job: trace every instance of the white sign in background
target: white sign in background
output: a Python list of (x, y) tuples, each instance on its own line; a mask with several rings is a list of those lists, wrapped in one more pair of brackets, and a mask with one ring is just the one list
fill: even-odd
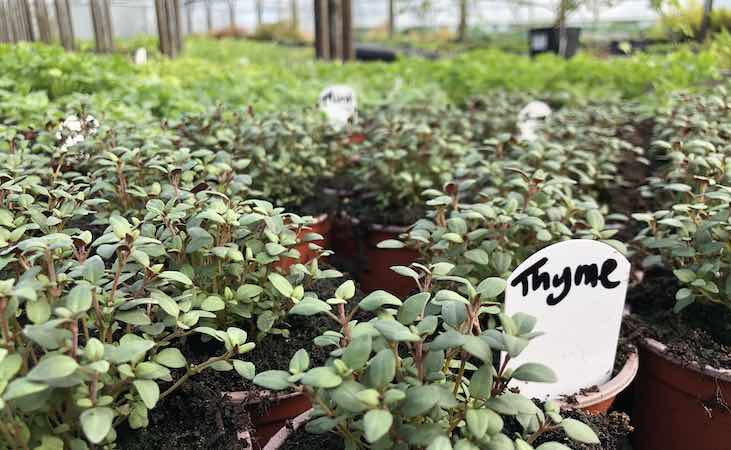
[(506, 312), (510, 315), (521, 312), (537, 317), (536, 330), (546, 333), (534, 339), (518, 357), (511, 361), (511, 368), (526, 362), (539, 362), (554, 370), (558, 379), (557, 383), (514, 382), (523, 394), (543, 400), (577, 392), (581, 389), (601, 384), (609, 380), (613, 369), (629, 277), (630, 263), (621, 253), (607, 244), (592, 240), (576, 239), (553, 244), (530, 256), (509, 276), (506, 294)]
[(355, 116), (357, 105), (357, 99), (356, 94), (352, 88), (342, 85), (333, 85), (322, 91), (319, 97), (319, 104), (320, 108), (327, 116), (332, 127), (338, 130), (343, 128), (347, 125), (350, 118)]

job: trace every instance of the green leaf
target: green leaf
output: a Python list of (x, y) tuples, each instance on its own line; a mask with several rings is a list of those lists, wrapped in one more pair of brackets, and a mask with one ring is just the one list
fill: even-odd
[(368, 311), (374, 311), (385, 305), (401, 306), (402, 304), (401, 300), (388, 292), (381, 290), (376, 290), (368, 295), (359, 302), (359, 308)]
[(537, 363), (524, 363), (515, 370), (512, 375), (512, 378), (523, 381), (531, 382), (554, 383), (558, 381), (555, 372), (545, 365)]
[(595, 432), (587, 425), (577, 420), (569, 418), (565, 418), (560, 424), (567, 436), (576, 441), (587, 444), (599, 444), (600, 441)]
[(67, 298), (66, 307), (74, 314), (85, 312), (92, 306), (92, 297), (91, 286), (84, 284), (76, 286), (69, 291)]
[(470, 395), (479, 398), (490, 398), (493, 382), (493, 367), (489, 364), (484, 364), (476, 371), (475, 371), (470, 380), (469, 391)]
[(154, 359), (157, 363), (169, 368), (181, 368), (185, 367), (187, 362), (185, 358), (179, 349), (175, 348), (165, 348), (156, 355)]
[(304, 349), (299, 349), (291, 359), (289, 363), (289, 369), (290, 373), (295, 374), (303, 373), (308, 369), (310, 364), (310, 360), (308, 352)]
[(477, 286), (476, 290), (483, 300), (488, 299), (493, 299), (498, 297), (505, 290), (507, 283), (504, 279), (496, 277), (491, 277), (484, 280)]
[(605, 221), (603, 216), (600, 211), (594, 209), (590, 209), (592, 210), (587, 211), (586, 217), (589, 224), (593, 230), (600, 231), (604, 229), (605, 225)]
[(418, 319), (424, 310), (426, 304), (430, 297), (430, 293), (426, 292), (422, 292), (411, 296), (405, 300), (399, 309), (398, 316), (398, 321), (405, 325), (410, 325)]
[(393, 418), (391, 414), (388, 410), (374, 409), (367, 412), (364, 417), (364, 428), (366, 440), (370, 443), (376, 442), (378, 440), (388, 433), (393, 423)]
[(49, 386), (45, 384), (33, 382), (25, 378), (19, 378), (12, 381), (5, 390), (3, 397), (4, 401), (9, 401), (38, 393), (48, 389)]
[(257, 329), (263, 332), (268, 332), (273, 326), (276, 320), (276, 316), (274, 314), (271, 310), (266, 310), (258, 316), (256, 321)]
[(406, 266), (391, 266), (390, 269), (400, 275), (418, 280), (419, 278), (419, 274), (414, 270)]
[(559, 443), (555, 442), (548, 442), (541, 445), (534, 450), (572, 450), (571, 448)]
[(408, 327), (407, 327), (395, 320), (385, 319), (378, 319), (371, 322), (371, 323), (387, 340), (400, 342), (403, 341), (408, 341), (415, 342), (420, 340), (419, 336), (411, 332)]
[(336, 387), (341, 384), (342, 378), (337, 374), (333, 368), (329, 367), (316, 367), (306, 372), (302, 378), (300, 383), (310, 386), (327, 389)]
[(404, 243), (398, 240), (390, 239), (379, 242), (377, 245), (378, 248), (383, 249), (399, 249), (405, 247)]
[(376, 388), (380, 389), (388, 385), (394, 379), (396, 371), (396, 359), (391, 349), (386, 348), (379, 351), (369, 363), (366, 375), (370, 385)]
[(268, 275), (268, 279), (272, 284), (275, 288), (279, 292), (286, 297), (290, 297), (294, 289), (288, 280), (283, 276), (277, 273), (272, 273)]
[(133, 384), (140, 396), (145, 405), (149, 409), (154, 408), (159, 398), (160, 393), (159, 389), (159, 385), (155, 381), (151, 380), (134, 380)]
[(290, 384), (288, 380), (290, 376), (290, 373), (282, 370), (270, 370), (258, 374), (253, 378), (253, 383), (264, 388), (277, 391), (287, 389)]
[(193, 284), (192, 280), (184, 274), (180, 272), (176, 271), (165, 271), (157, 275), (161, 278), (181, 283), (187, 286), (189, 286)]
[(225, 309), (225, 303), (220, 297), (216, 296), (208, 296), (201, 304), (201, 309), (211, 312), (220, 311)]
[(335, 297), (342, 300), (348, 300), (352, 298), (355, 294), (355, 283), (351, 280), (347, 280), (338, 287), (335, 293)]
[(406, 392), (406, 398), (401, 404), (401, 410), (405, 417), (414, 417), (424, 415), (435, 406), (439, 399), (439, 393), (436, 386), (432, 385), (423, 385), (410, 388)]
[(114, 418), (114, 412), (111, 408), (105, 407), (97, 407), (84, 411), (80, 416), (80, 422), (85, 435), (90, 442), (94, 444), (100, 443), (109, 433), (112, 427), (112, 423)]
[(696, 276), (694, 272), (690, 270), (686, 269), (677, 269), (673, 271), (673, 272), (678, 279), (682, 282), (685, 283), (689, 283), (693, 282), (696, 278)]
[(482, 265), (487, 265), (489, 262), (489, 255), (484, 250), (480, 249), (471, 249), (463, 253), (464, 257), (473, 262)]
[(492, 354), (490, 346), (482, 339), (476, 336), (466, 335), (464, 338), (464, 342), (461, 347), (470, 354), (486, 363), (490, 363), (492, 360)]
[(42, 358), (39, 362), (27, 375), (27, 378), (32, 381), (46, 381), (66, 377), (74, 373), (78, 367), (78, 363), (71, 357), (64, 355), (53, 355)]
[(144, 326), (152, 323), (150, 319), (146, 314), (144, 310), (140, 309), (133, 309), (126, 311), (117, 311), (114, 317), (118, 320), (132, 325)]
[(332, 308), (330, 305), (323, 301), (312, 297), (305, 297), (291, 308), (288, 313), (292, 315), (310, 316), (331, 310)]
[(352, 370), (360, 370), (368, 362), (371, 352), (371, 338), (367, 336), (363, 336), (358, 339), (354, 339), (343, 352), (342, 359), (345, 364)]
[(239, 360), (233, 360), (232, 362), (236, 372), (244, 378), (248, 380), (253, 380), (255, 376), (255, 367), (253, 363)]
[(487, 431), (489, 423), (489, 416), (486, 410), (482, 409), (468, 409), (465, 416), (466, 422), (471, 434), (475, 436), (477, 439), (481, 439)]
[(436, 436), (431, 442), (425, 450), (453, 450), (450, 439), (445, 436)]

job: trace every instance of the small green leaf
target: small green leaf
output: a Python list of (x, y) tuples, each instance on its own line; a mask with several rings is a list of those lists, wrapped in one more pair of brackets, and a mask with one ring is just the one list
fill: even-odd
[(192, 280), (184, 274), (180, 272), (176, 271), (163, 271), (158, 276), (164, 279), (173, 281), (178, 282), (187, 286), (189, 286), (193, 284)]
[(272, 284), (275, 288), (279, 292), (286, 297), (290, 297), (294, 289), (290, 283), (286, 278), (281, 275), (277, 273), (272, 273), (268, 275), (268, 279)]
[(388, 292), (381, 290), (376, 290), (368, 295), (359, 302), (359, 308), (368, 311), (374, 311), (386, 305), (401, 306), (402, 304), (401, 300)]
[(236, 372), (244, 378), (248, 380), (253, 380), (255, 376), (255, 367), (253, 363), (239, 360), (233, 360), (232, 362)]
[(334, 388), (341, 384), (342, 378), (337, 374), (333, 368), (329, 367), (316, 367), (306, 372), (302, 378), (300, 383), (310, 386), (321, 388)]
[(66, 377), (74, 373), (78, 367), (78, 363), (71, 357), (64, 355), (52, 355), (41, 359), (37, 365), (27, 374), (27, 378), (32, 381), (46, 381)]
[(388, 433), (393, 423), (393, 418), (391, 414), (388, 410), (374, 409), (367, 412), (364, 417), (364, 427), (366, 440), (370, 443), (374, 443), (375, 442)]
[(352, 298), (355, 294), (355, 283), (351, 280), (347, 280), (338, 287), (335, 293), (335, 297), (342, 300), (348, 300)]
[(587, 444), (599, 444), (600, 441), (595, 432), (587, 425), (577, 420), (569, 418), (565, 418), (560, 425), (568, 437), (576, 441)]
[(480, 295), (483, 300), (497, 298), (505, 289), (507, 284), (505, 280), (501, 278), (491, 277), (484, 280), (477, 286), (476, 290)]
[(548, 367), (538, 363), (524, 363), (515, 370), (512, 375), (512, 378), (523, 381), (531, 382), (554, 383), (557, 381), (557, 377), (554, 371)]
[(80, 416), (80, 422), (85, 435), (90, 442), (94, 444), (100, 443), (109, 433), (112, 427), (112, 423), (114, 418), (114, 412), (111, 408), (105, 407), (97, 407), (84, 411)]
[(399, 249), (405, 247), (404, 243), (400, 241), (392, 239), (388, 239), (380, 242), (377, 245), (378, 248), (385, 249)]
[(154, 408), (157, 403), (160, 394), (159, 387), (156, 381), (150, 380), (134, 380), (133, 384), (140, 396), (145, 405), (149, 409)]
[(258, 374), (253, 378), (253, 383), (264, 388), (277, 391), (287, 389), (290, 384), (288, 380), (290, 376), (290, 373), (282, 370), (270, 370)]
[(166, 367), (171, 368), (182, 368), (186, 366), (186, 360), (180, 350), (176, 348), (166, 348), (161, 351), (155, 356), (154, 360), (158, 363)]

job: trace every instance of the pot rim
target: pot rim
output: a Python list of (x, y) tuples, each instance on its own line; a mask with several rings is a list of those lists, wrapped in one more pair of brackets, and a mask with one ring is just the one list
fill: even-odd
[[(302, 392), (297, 392), (279, 393), (274, 391), (263, 389), (264, 390), (242, 391), (229, 391), (223, 392), (223, 396), (228, 396), (230, 400), (235, 403), (242, 403), (245, 405), (255, 405), (264, 401), (278, 401), (287, 400), (287, 399), (306, 395)], [(255, 393), (260, 394), (254, 397), (250, 394)]]
[(731, 382), (731, 369), (722, 369), (707, 365), (703, 367), (693, 364), (682, 364), (678, 359), (667, 353), (667, 345), (652, 338), (646, 337), (641, 342), (642, 346), (654, 354), (674, 364), (684, 368), (710, 377), (716, 379), (720, 379), (727, 382)]
[(622, 368), (617, 374), (608, 381), (598, 387), (598, 391), (584, 394), (575, 394), (576, 402), (569, 403), (563, 400), (558, 401), (561, 406), (576, 409), (583, 409), (600, 403), (608, 399), (614, 398), (627, 388), (634, 379), (639, 369), (639, 353), (636, 348), (629, 356)]
[(292, 425), (286, 425), (277, 432), (261, 450), (278, 450), (286, 440), (292, 432), (298, 430), (309, 418), (313, 410), (309, 409), (293, 419), (289, 423)]

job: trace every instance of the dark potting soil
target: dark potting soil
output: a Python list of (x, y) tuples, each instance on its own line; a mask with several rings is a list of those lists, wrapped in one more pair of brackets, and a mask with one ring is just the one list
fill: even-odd
[[(590, 415), (579, 410), (564, 410), (561, 417), (577, 419), (590, 426), (600, 439), (600, 444), (583, 444), (570, 440), (561, 429), (548, 432), (539, 437), (533, 445), (537, 446), (548, 441), (555, 441), (563, 443), (573, 450), (622, 450), (627, 437), (633, 430), (631, 426), (629, 417), (623, 413), (613, 412), (607, 415)], [(335, 433), (321, 434), (311, 434), (306, 432), (304, 425), (291, 434), (282, 446), (280, 450), (303, 450), (308, 449), (331, 450), (341, 450), (345, 448), (341, 437)], [(522, 429), (516, 420), (511, 418), (506, 418), (503, 433), (510, 435), (514, 433), (520, 433)]]
[(563, 418), (572, 418), (580, 421), (590, 426), (598, 436), (600, 444), (585, 444), (574, 441), (567, 437), (563, 430), (559, 428), (541, 435), (533, 444), (536, 448), (543, 443), (551, 441), (559, 442), (574, 450), (621, 450), (625, 447), (625, 443), (633, 428), (630, 423), (630, 418), (626, 414), (618, 412), (614, 412), (604, 415), (592, 415), (579, 410), (563, 410), (561, 414)]
[(305, 431), (305, 427), (301, 426), (298, 430), (294, 431), (287, 439), (280, 448), (280, 450), (308, 450), (312, 449), (325, 450), (344, 450), (345, 446), (341, 437), (335, 433), (317, 434), (311, 434)]
[(645, 273), (643, 281), (629, 289), (628, 298), (632, 308), (632, 315), (624, 320), (634, 339), (649, 337), (667, 345), (666, 353), (683, 365), (699, 367), (711, 366), (718, 369), (731, 369), (731, 311), (721, 305), (704, 305), (696, 302), (677, 314), (672, 311), (679, 284), (674, 275), (669, 271), (654, 269)]
[[(312, 367), (323, 364), (329, 356), (329, 349), (316, 346), (313, 342), (314, 338), (320, 336), (323, 332), (337, 327), (333, 320), (323, 315), (309, 316), (287, 316), (279, 328), (287, 328), (290, 332), (287, 338), (280, 335), (268, 335), (258, 342), (254, 350), (239, 357), (239, 359), (254, 363), (257, 374), (268, 370), (287, 370), (290, 360), (299, 349), (304, 348), (309, 354)], [(260, 390), (252, 382), (242, 377), (235, 371), (218, 372), (211, 370), (207, 370), (197, 375), (223, 392), (248, 391)], [(212, 356), (223, 352), (223, 347), (219, 342), (211, 340), (204, 343), (198, 335), (193, 335), (181, 350), (188, 360), (194, 364), (203, 362)], [(337, 287), (342, 283), (343, 278), (318, 280), (313, 289), (321, 299), (332, 298)], [(356, 292), (356, 296), (349, 303), (356, 304), (362, 297), (362, 293)]]
[(222, 400), (220, 390), (203, 380), (197, 378), (188, 381), (172, 394), (160, 401), (156, 407), (148, 413), (149, 426), (143, 430), (131, 430), (126, 422), (118, 430), (117, 444), (121, 450), (215, 450), (224, 449), (241, 450), (250, 448), (247, 442), (237, 438), (237, 432), (249, 430), (251, 426), (243, 405)]

